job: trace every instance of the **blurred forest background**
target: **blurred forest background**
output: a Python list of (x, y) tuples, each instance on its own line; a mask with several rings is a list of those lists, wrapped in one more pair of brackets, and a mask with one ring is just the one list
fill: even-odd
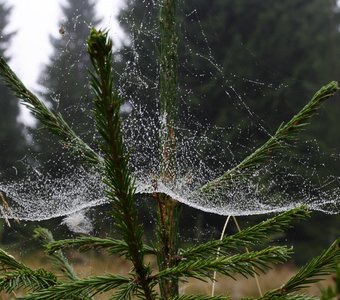
[[(260, 128), (264, 127), (273, 134), (281, 122), (289, 120), (311, 97), (322, 85), (332, 80), (340, 80), (340, 10), (336, 0), (294, 0), (280, 1), (258, 0), (187, 0), (179, 2), (179, 83), (180, 97), (179, 101), (180, 115), (185, 116), (190, 112), (192, 120), (187, 126), (197, 123), (229, 128), (223, 137), (211, 134), (211, 138), (226, 139), (238, 161), (269, 138)], [(91, 112), (91, 94), (89, 94), (87, 70), (89, 63), (84, 42), (89, 34), (89, 25), (97, 25), (99, 20), (95, 12), (95, 2), (89, 0), (69, 1), (63, 7), (63, 31), (58, 38), (50, 38), (55, 51), (42, 71), (39, 82), (43, 89), (42, 96), (72, 124), (73, 128), (90, 143), (93, 124), (87, 119)], [(155, 35), (158, 27), (158, 4), (151, 0), (137, 1), (129, 0), (120, 14), (120, 23), (128, 37), (123, 47), (116, 51), (115, 63), (119, 88), (129, 100), (139, 101), (151, 110), (157, 107), (157, 89), (152, 88), (157, 79), (157, 69), (158, 53)], [(63, 149), (50, 139), (50, 135), (39, 129), (39, 124), (34, 128), (27, 128), (18, 121), (19, 110), (17, 101), (0, 82), (0, 180), (18, 179), (25, 174), (24, 169), (27, 164), (41, 164), (46, 172), (54, 176), (60, 175), (62, 161), (56, 164)], [(294, 151), (296, 155), (307, 156), (320, 174), (340, 176), (340, 136), (339, 131), (340, 99), (333, 99), (324, 106), (309, 128), (301, 135), (301, 140), (317, 140), (318, 146), (317, 154), (307, 150), (303, 141)], [(318, 253), (339, 235), (340, 216), (313, 213), (311, 220), (299, 224), (280, 239), (287, 239), (294, 244), (296, 253), (295, 262), (301, 263)], [(200, 237), (208, 223), (218, 228), (210, 234), (217, 238), (225, 218), (185, 208), (182, 216), (183, 234)], [(33, 224), (28, 222), (14, 225), (9, 229), (3, 220), (0, 242), (4, 244), (18, 244), (31, 235)], [(6, 33), (5, 29), (11, 19), (11, 9), (4, 1), (0, 6), (0, 54), (9, 59), (6, 50), (15, 33)], [(241, 217), (241, 227), (262, 219), (267, 216)], [(61, 234), (67, 230), (58, 224), (61, 220), (49, 220), (44, 226), (54, 227)], [(140, 88), (137, 77), (129, 77), (125, 74), (136, 74), (151, 85)], [(243, 101), (247, 104), (236, 110), (238, 101)]]

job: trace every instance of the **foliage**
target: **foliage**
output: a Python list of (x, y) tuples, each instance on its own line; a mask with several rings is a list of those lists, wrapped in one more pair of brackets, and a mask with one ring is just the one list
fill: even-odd
[(323, 288), (321, 291), (321, 295), (320, 299), (323, 300), (330, 300), (339, 298), (340, 294), (340, 265), (338, 265), (335, 274), (333, 274), (333, 278), (334, 283), (333, 285), (326, 288)]
[(277, 152), (287, 147), (288, 142), (296, 138), (296, 133), (300, 131), (308, 124), (309, 120), (317, 110), (321, 103), (333, 95), (337, 91), (338, 87), (337, 82), (332, 82), (325, 86), (317, 92), (309, 103), (297, 114), (288, 122), (285, 124), (282, 123), (273, 136), (259, 148), (247, 157), (239, 164), (218, 178), (208, 183), (199, 190), (205, 193), (209, 192), (213, 189), (221, 185), (227, 184), (230, 180), (235, 178), (239, 175), (243, 176), (250, 169), (255, 168), (264, 161), (274, 158)]
[[(99, 31), (93, 28), (87, 41), (88, 52), (91, 63), (90, 80), (94, 96), (93, 113), (97, 131), (96, 141), (99, 154), (77, 135), (59, 113), (49, 108), (31, 92), (27, 90), (20, 80), (10, 68), (4, 58), (0, 57), (0, 75), (11, 89), (45, 126), (73, 151), (81, 155), (83, 161), (96, 166), (103, 179), (106, 195), (112, 206), (114, 226), (121, 239), (86, 237), (68, 240), (55, 241), (49, 231), (41, 228), (36, 230), (35, 236), (40, 239), (55, 265), (61, 270), (66, 280), (41, 269), (33, 270), (18, 261), (4, 251), (0, 250), (0, 262), (3, 271), (0, 280), (1, 290), (10, 291), (25, 288), (27, 293), (20, 299), (88, 299), (105, 292), (111, 291), (112, 295), (110, 299), (130, 299), (134, 296), (141, 299), (199, 299), (203, 300), (228, 299), (224, 296), (179, 295), (178, 283), (191, 277), (204, 281), (212, 279), (214, 270), (233, 279), (237, 273), (249, 278), (267, 270), (274, 264), (278, 264), (286, 262), (292, 253), (292, 249), (284, 246), (263, 246), (269, 240), (271, 235), (291, 227), (293, 221), (307, 217), (308, 213), (305, 207), (296, 208), (218, 241), (211, 241), (182, 249), (179, 246), (178, 237), (180, 206), (178, 202), (167, 195), (154, 193), (153, 197), (157, 202), (157, 231), (152, 245), (146, 245), (143, 240), (144, 228), (138, 218), (135, 183), (129, 167), (129, 152), (124, 143), (120, 110), (124, 100), (117, 90), (112, 62), (112, 42), (106, 31)], [(160, 86), (160, 111), (164, 115), (159, 142), (161, 167), (161, 175), (165, 181), (175, 181), (176, 133), (174, 109), (176, 105), (177, 55), (176, 0), (163, 0), (161, 4), (160, 25), (161, 37), (159, 78), (163, 82)], [(308, 123), (321, 103), (332, 96), (338, 89), (337, 83), (332, 82), (320, 89), (306, 106), (288, 122), (280, 127), (272, 138), (247, 158), (237, 167), (240, 177), (247, 176), (247, 167), (271, 158), (269, 150), (282, 150), (297, 131)], [(112, 274), (101, 275), (80, 279), (74, 272), (61, 249), (68, 247), (78, 247), (82, 250), (93, 248), (102, 248), (110, 254), (117, 254), (124, 257), (132, 263), (132, 270), (124, 276)], [(333, 272), (340, 260), (339, 238), (326, 250), (307, 264), (281, 288), (269, 292), (257, 299), (313, 299), (297, 292), (303, 287), (317, 281), (319, 277)], [(154, 268), (144, 260), (146, 255), (152, 255), (158, 263), (158, 268)], [(227, 184), (230, 178), (223, 178), (223, 184)], [(221, 255), (217, 256), (217, 247)]]

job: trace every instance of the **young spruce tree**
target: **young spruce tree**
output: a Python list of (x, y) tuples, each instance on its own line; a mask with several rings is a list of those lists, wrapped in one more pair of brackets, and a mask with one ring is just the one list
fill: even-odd
[[(34, 270), (19, 262), (12, 256), (0, 249), (0, 261), (3, 272), (0, 278), (0, 290), (8, 292), (23, 289), (28, 292), (20, 299), (92, 299), (98, 294), (112, 290), (111, 299), (130, 299), (134, 297), (139, 299), (206, 300), (228, 299), (227, 295), (216, 296), (196, 295), (179, 295), (178, 282), (192, 277), (201, 280), (212, 279), (214, 270), (233, 279), (236, 273), (248, 277), (266, 271), (271, 265), (285, 262), (292, 253), (292, 249), (284, 246), (272, 246), (260, 247), (262, 243), (269, 240), (271, 235), (289, 228), (294, 220), (307, 218), (309, 212), (304, 208), (296, 208), (219, 240), (214, 240), (180, 249), (178, 245), (178, 228), (179, 204), (169, 196), (164, 194), (152, 195), (158, 203), (157, 231), (154, 244), (148, 245), (143, 242), (143, 225), (138, 222), (135, 198), (135, 183), (128, 165), (129, 156), (123, 139), (120, 109), (124, 99), (115, 90), (112, 62), (112, 42), (105, 31), (92, 29), (87, 44), (92, 67), (90, 74), (92, 89), (95, 95), (94, 103), (94, 117), (99, 135), (98, 143), (100, 152), (96, 152), (77, 136), (61, 115), (49, 109), (32, 93), (27, 89), (9, 67), (3, 58), (0, 59), (0, 74), (9, 87), (48, 129), (59, 137), (66, 148), (83, 157), (84, 162), (95, 165), (101, 173), (106, 187), (106, 194), (111, 203), (116, 231), (120, 234), (121, 239), (99, 238), (90, 236), (54, 241), (51, 233), (39, 227), (34, 234), (42, 240), (47, 252), (65, 276), (59, 277), (43, 269)], [(161, 42), (160, 49), (160, 98), (161, 120), (159, 145), (161, 150), (161, 179), (170, 182), (176, 180), (175, 106), (176, 108), (177, 64), (176, 0), (163, 0), (161, 4), (160, 21)], [(228, 185), (231, 178), (248, 176), (249, 170), (270, 159), (292, 140), (296, 135), (309, 121), (320, 105), (337, 91), (338, 87), (337, 83), (331, 82), (319, 90), (305, 107), (287, 123), (280, 126), (276, 133), (262, 146), (236, 166), (224, 174), (195, 191), (196, 194), (206, 194), (222, 186)], [(69, 247), (76, 247), (80, 249), (100, 248), (105, 250), (110, 254), (118, 254), (131, 262), (133, 267), (127, 275), (108, 274), (79, 279), (61, 251)], [(299, 293), (300, 289), (318, 280), (321, 276), (333, 272), (340, 260), (339, 239), (326, 250), (306, 265), (281, 287), (261, 295), (258, 299), (305, 299), (317, 299)], [(158, 262), (158, 268), (153, 268), (145, 262), (145, 255), (153, 256)], [(215, 255), (219, 248), (219, 256)]]

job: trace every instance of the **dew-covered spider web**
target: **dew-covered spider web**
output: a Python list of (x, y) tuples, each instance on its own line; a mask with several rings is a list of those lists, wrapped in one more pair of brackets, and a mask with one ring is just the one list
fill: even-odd
[[(130, 155), (130, 167), (135, 180), (136, 194), (150, 195), (150, 202), (154, 193), (164, 193), (184, 204), (204, 211), (224, 215), (249, 215), (283, 211), (305, 204), (311, 209), (336, 214), (340, 207), (340, 178), (335, 174), (329, 174), (328, 167), (339, 163), (340, 156), (322, 151), (317, 140), (310, 138), (297, 139), (300, 146), (287, 148), (271, 160), (254, 169), (246, 176), (230, 180), (227, 185), (213, 189), (208, 193), (202, 193), (200, 188), (239, 163), (274, 134), (276, 128), (266, 124), (270, 111), (254, 111), (250, 101), (254, 91), (262, 93), (265, 100), (267, 94), (283, 93), (291, 87), (283, 83), (263, 82), (258, 78), (227, 71), (216, 57), (210, 41), (213, 37), (208, 36), (200, 21), (200, 15), (195, 8), (188, 9), (180, 8), (180, 14), (187, 22), (180, 22), (178, 116), (175, 123), (176, 143), (176, 175), (174, 181), (163, 180), (161, 173), (159, 130), (162, 118), (159, 114), (158, 51), (155, 45), (159, 44), (157, 16), (158, 2), (148, 1), (141, 18), (135, 17), (132, 12), (127, 12), (121, 21), (132, 25), (130, 41), (114, 55), (117, 68), (117, 89), (125, 101), (121, 109), (125, 145)], [(70, 216), (80, 217), (79, 212), (108, 202), (100, 168), (93, 168), (69, 159), (66, 148), (53, 159), (32, 164), (32, 159), (24, 160), (28, 175), (23, 179), (6, 181), (3, 177), (0, 182), (1, 198), (1, 214), (5, 219), (42, 220), (68, 215), (67, 223), (75, 222)], [(85, 102), (80, 106), (70, 104), (62, 113), (72, 119), (72, 114), (82, 113), (91, 120), (90, 104)], [(96, 135), (90, 131), (82, 129), (82, 123), (74, 124), (80, 135), (95, 147)], [(225, 124), (222, 120), (215, 126), (210, 117), (219, 111), (225, 111)], [(49, 101), (63, 102), (62, 98), (56, 93)], [(79, 56), (69, 68), (75, 68), (82, 61)], [(198, 28), (199, 35), (191, 36), (191, 26)], [(244, 45), (243, 49), (252, 60), (252, 53)], [(64, 51), (71, 51), (66, 42)], [(287, 120), (277, 120), (277, 125)], [(69, 39), (67, 31), (63, 38)], [(58, 168), (57, 176), (52, 172)], [(220, 97), (216, 103), (211, 100)], [(39, 155), (33, 159), (39, 161)], [(89, 92), (84, 88), (84, 95)]]

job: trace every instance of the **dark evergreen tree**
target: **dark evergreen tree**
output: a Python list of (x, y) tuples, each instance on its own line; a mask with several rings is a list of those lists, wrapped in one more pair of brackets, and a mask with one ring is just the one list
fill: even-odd
[[(244, 145), (235, 151), (249, 150), (246, 143), (251, 143), (259, 138), (267, 139), (269, 133), (303, 105), (303, 101), (309, 97), (318, 86), (332, 78), (339, 77), (340, 58), (338, 54), (340, 45), (340, 36), (338, 32), (339, 11), (335, 0), (319, 0), (281, 1), (277, 2), (257, 0), (252, 1), (234, 0), (219, 0), (210, 2), (200, 1), (182, 1), (181, 43), (179, 54), (180, 67), (179, 84), (183, 97), (190, 100), (191, 107), (202, 124), (206, 122), (231, 129), (227, 138), (235, 145)], [(155, 21), (153, 17), (158, 8), (158, 1), (129, 1), (120, 16), (121, 25), (133, 41), (121, 51), (122, 63), (126, 69), (135, 69), (140, 78), (147, 82), (158, 83), (153, 71), (157, 66), (157, 52), (150, 52), (149, 46), (158, 41), (154, 34)], [(151, 88), (142, 90), (138, 85), (140, 92), (137, 98), (144, 104), (152, 102), (154, 92)], [(314, 126), (326, 131), (327, 121)], [(242, 140), (235, 140), (243, 127)], [(265, 114), (269, 110), (274, 113)], [(261, 130), (262, 125), (267, 131)]]
[[(83, 0), (81, 1), (69, 1), (61, 7), (63, 16), (60, 21), (59, 28), (59, 36), (50, 38), (52, 44), (54, 49), (50, 62), (44, 69), (40, 78), (40, 84), (45, 88), (44, 95), (45, 100), (49, 102), (56, 111), (60, 112), (75, 131), (86, 140), (90, 142), (93, 131), (93, 123), (89, 119), (90, 112), (91, 108), (90, 104), (93, 97), (89, 92), (89, 81), (88, 70), (90, 63), (87, 53), (85, 42), (91, 27), (98, 25), (99, 21), (96, 16), (95, 7), (95, 2), (91, 0)], [(38, 132), (38, 140), (40, 156), (40, 160), (45, 162), (46, 170), (50, 173), (56, 175), (59, 169), (63, 173), (56, 161), (64, 151), (62, 147), (56, 145), (57, 143), (44, 137), (45, 133)]]
[[(40, 79), (41, 84), (46, 88), (45, 96), (47, 100), (51, 102), (55, 109), (66, 114), (65, 118), (70, 124), (74, 124), (81, 131), (87, 131), (88, 125), (83, 121), (87, 118), (79, 111), (91, 103), (91, 95), (88, 95), (86, 91), (88, 87), (88, 69), (90, 64), (85, 43), (84, 43), (91, 27), (98, 25), (99, 21), (96, 17), (95, 10), (95, 3), (91, 0), (83, 0), (81, 1), (68, 1), (62, 8), (63, 17), (59, 25), (59, 37), (50, 37), (54, 50), (49, 64), (46, 66)], [(76, 119), (70, 119), (68, 110), (79, 110)]]
[[(1, 114), (0, 121), (0, 176), (1, 180), (7, 180), (21, 174), (16, 171), (23, 165), (18, 162), (23, 156), (25, 150), (24, 148), (26, 143), (23, 131), (23, 126), (18, 121), (19, 111), (18, 102), (6, 86), (2, 83), (0, 83), (0, 112)], [(11, 39), (14, 33), (7, 33), (5, 29), (10, 17), (11, 8), (1, 1), (0, 6), (0, 55), (9, 60), (8, 53), (4, 52), (8, 47)]]
[[(182, 113), (189, 109), (200, 123), (221, 126), (227, 129), (222, 139), (228, 141), (227, 146), (231, 154), (226, 153), (222, 158), (230, 166), (235, 165), (241, 158), (250, 153), (255, 140), (260, 144), (270, 136), (280, 123), (286, 121), (290, 115), (299, 110), (317, 87), (340, 75), (340, 60), (339, 9), (335, 0), (291, 1), (267, 1), (219, 0), (211, 2), (199, 1), (182, 1), (182, 20), (180, 28), (179, 86), (181, 97), (186, 101), (180, 101)], [(155, 14), (159, 5), (157, 1), (149, 0), (142, 3), (138, 1), (128, 1), (127, 6), (120, 16), (121, 24), (133, 42), (123, 48), (120, 54), (122, 69), (133, 75), (126, 87), (129, 94), (143, 105), (155, 108), (158, 79), (156, 75), (158, 54), (149, 50), (158, 38), (155, 34)], [(323, 175), (340, 173), (340, 160), (334, 161), (334, 152), (340, 148), (340, 143), (337, 137), (337, 119), (335, 113), (340, 101), (334, 101), (331, 105), (321, 112), (322, 117), (304, 135), (304, 139), (315, 138), (318, 142), (318, 148), (308, 143), (294, 149), (295, 153), (302, 157), (308, 153), (311, 166)], [(212, 137), (221, 140), (221, 134), (210, 131)], [(328, 153), (322, 160), (326, 165), (320, 165), (320, 153)], [(196, 122), (188, 122), (187, 126), (192, 126)], [(220, 150), (216, 148), (215, 156)], [(303, 165), (300, 172), (304, 172)], [(186, 121), (190, 118), (181, 118)]]
[[(299, 110), (317, 87), (333, 78), (339, 78), (340, 62), (339, 10), (336, 0), (263, 1), (227, 0), (206, 1), (202, 0), (190, 0), (181, 2), (181, 15), (179, 55), (179, 86), (180, 92), (185, 101), (180, 101), (182, 114), (186, 112), (188, 104), (198, 121), (204, 124), (208, 123), (227, 128), (227, 136), (213, 135), (212, 137), (229, 141), (228, 146), (232, 155), (224, 157), (226, 163), (233, 167), (243, 157), (251, 152), (255, 141), (260, 144), (272, 134), (281, 122), (287, 121), (290, 115)], [(158, 81), (154, 71), (157, 66), (158, 53), (149, 50), (158, 38), (154, 33), (155, 24), (154, 17), (158, 8), (158, 1), (148, 0), (143, 2), (130, 0), (121, 14), (120, 20), (126, 33), (130, 36), (132, 42), (123, 48), (120, 55), (123, 70), (133, 71), (138, 75), (129, 86), (135, 93), (134, 100), (140, 101), (141, 105), (155, 105), (155, 90), (150, 87), (150, 83), (156, 86)], [(292, 152), (292, 157), (308, 157), (310, 167), (315, 168), (317, 175), (339, 174), (340, 166), (339, 160), (334, 161), (334, 155), (340, 147), (336, 114), (340, 105), (336, 98), (329, 106), (321, 111), (321, 115), (303, 135), (303, 139), (316, 138), (319, 146), (314, 148), (307, 144), (302, 143)], [(319, 246), (335, 232), (332, 226), (338, 219), (318, 215), (319, 220), (328, 225), (329, 234), (314, 235), (314, 239), (322, 241)], [(301, 233), (301, 238), (309, 236), (308, 230), (314, 227), (309, 225)], [(149, 88), (136, 84), (136, 78), (149, 84)], [(282, 162), (283, 166), (291, 164), (297, 169), (296, 160)], [(300, 174), (311, 171), (302, 165)], [(299, 181), (295, 182), (290, 189), (299, 188)], [(326, 153), (321, 159), (326, 166), (320, 165), (320, 153)], [(221, 151), (216, 148), (216, 156)], [(188, 123), (188, 127), (196, 122)]]
[(120, 12), (119, 19), (119, 23), (126, 32), (129, 41), (116, 53), (117, 57), (116, 65), (120, 67), (119, 73), (122, 75), (117, 79), (121, 79), (120, 87), (124, 89), (124, 95), (127, 95), (133, 102), (142, 104), (147, 107), (149, 111), (156, 111), (158, 92), (159, 56), (158, 58), (159, 50), (155, 46), (159, 41), (159, 37), (157, 33), (158, 20), (156, 16), (158, 12), (159, 6), (157, 1), (137, 1), (129, 0), (125, 9)]
[[(186, 1), (184, 11), (184, 26), (191, 53), (204, 55), (204, 59), (198, 55), (188, 55), (189, 51), (183, 51), (190, 62), (194, 58), (194, 62), (185, 66), (189, 71), (184, 72), (197, 74), (201, 76), (190, 77), (187, 83), (194, 92), (192, 98), (194, 105), (200, 105), (200, 119), (208, 118), (213, 124), (235, 128), (258, 128), (259, 123), (263, 123), (269, 133), (303, 105), (303, 101), (311, 95), (317, 86), (333, 78), (338, 78), (340, 61), (338, 53), (340, 45), (340, 37), (338, 33), (339, 20), (339, 11), (335, 0), (325, 1), (319, 0), (281, 1), (273, 3), (272, 1), (247, 1), (229, 0), (210, 3), (203, 1)], [(250, 129), (240, 142), (246, 145), (249, 137), (255, 134), (259, 137), (268, 138), (262, 133)], [(315, 127), (323, 127), (322, 133), (316, 137), (325, 140), (324, 133), (331, 124), (327, 122), (316, 122)], [(206, 59), (211, 60), (221, 67), (224, 76), (219, 76), (216, 66)], [(230, 134), (229, 138), (232, 142), (238, 134), (234, 129)], [(230, 104), (234, 102), (238, 108), (238, 115)], [(240, 104), (239, 97), (246, 103), (246, 107)], [(202, 36), (201, 29), (207, 38), (207, 44)], [(189, 15), (194, 7), (197, 13)], [(249, 112), (247, 106), (253, 114), (249, 117)], [(267, 111), (275, 112), (268, 115)], [(199, 70), (193, 70), (192, 65)], [(211, 57), (208, 56), (211, 49)]]

